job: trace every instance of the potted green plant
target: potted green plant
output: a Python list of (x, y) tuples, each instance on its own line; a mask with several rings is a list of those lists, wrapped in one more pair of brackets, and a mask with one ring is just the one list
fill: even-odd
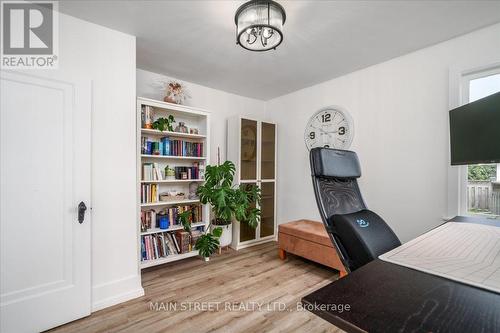
[(200, 251), (200, 255), (206, 260), (216, 251), (219, 246), (226, 246), (231, 243), (232, 235), (232, 221), (236, 220), (242, 223), (247, 223), (251, 228), (256, 228), (260, 220), (261, 214), (260, 209), (256, 208), (255, 203), (260, 203), (261, 197), (260, 188), (254, 185), (248, 184), (237, 186), (233, 185), (235, 170), (235, 164), (229, 160), (220, 165), (207, 165), (205, 172), (205, 183), (199, 186), (197, 192), (201, 203), (211, 205), (213, 218), (205, 232), (197, 241), (195, 245), (195, 249)]
[(163, 131), (167, 130), (170, 131), (174, 131), (172, 124), (175, 123), (175, 118), (171, 115), (170, 115), (166, 118), (162, 118), (164, 117), (159, 118), (153, 122), (152, 127), (152, 128), (163, 132)]

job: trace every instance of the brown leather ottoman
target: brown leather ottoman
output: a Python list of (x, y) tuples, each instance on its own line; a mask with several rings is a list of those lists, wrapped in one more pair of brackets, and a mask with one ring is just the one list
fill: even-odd
[(279, 255), (282, 260), (286, 260), (286, 252), (294, 254), (313, 261), (335, 269), (339, 271), (341, 277), (347, 274), (343, 265), (322, 223), (308, 220), (299, 220), (279, 225), (278, 241), (279, 245)]

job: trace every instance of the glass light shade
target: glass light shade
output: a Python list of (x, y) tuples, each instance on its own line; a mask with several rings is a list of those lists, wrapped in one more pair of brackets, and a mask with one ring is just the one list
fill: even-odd
[(237, 44), (248, 50), (257, 51), (264, 51), (276, 48), (282, 41), (283, 37), (282, 28), (286, 18), (285, 12), (282, 6), (276, 2), (269, 0), (254, 0), (246, 3), (239, 7), (235, 16), (235, 21), (237, 28)]

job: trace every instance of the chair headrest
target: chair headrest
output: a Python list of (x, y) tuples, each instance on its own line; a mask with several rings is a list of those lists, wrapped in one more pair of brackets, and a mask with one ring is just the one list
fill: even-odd
[(361, 170), (358, 158), (356, 153), (352, 151), (343, 150), (318, 147), (310, 150), (311, 169), (313, 176), (318, 177), (343, 178), (347, 179), (352, 178), (357, 178), (361, 177)]

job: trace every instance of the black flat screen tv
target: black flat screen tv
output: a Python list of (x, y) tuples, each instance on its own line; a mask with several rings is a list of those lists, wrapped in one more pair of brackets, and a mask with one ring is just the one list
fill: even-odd
[(500, 163), (500, 92), (454, 109), (449, 112), (450, 126), (451, 165), (461, 165), (485, 163)]

